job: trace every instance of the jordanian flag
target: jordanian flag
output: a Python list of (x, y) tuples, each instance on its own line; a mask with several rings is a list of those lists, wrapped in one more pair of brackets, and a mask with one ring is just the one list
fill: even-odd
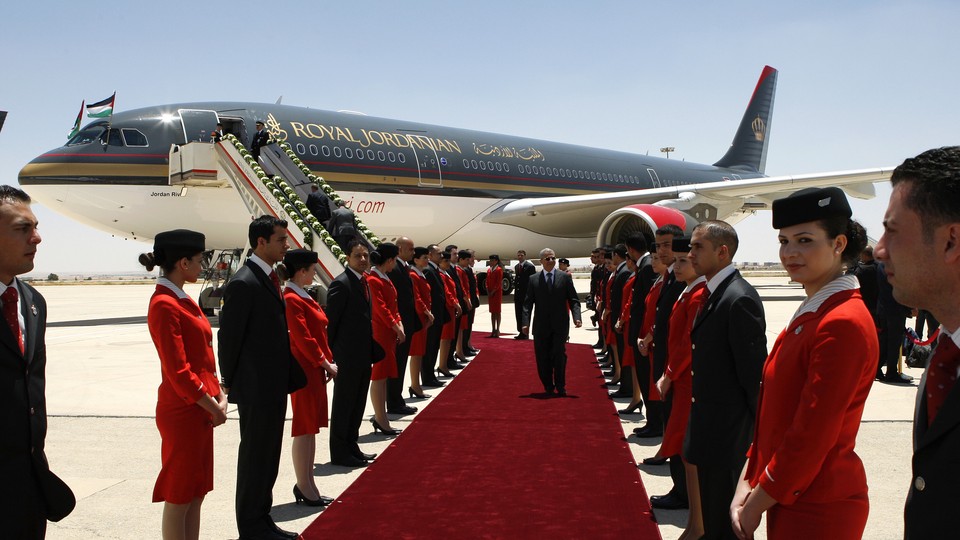
[(99, 118), (108, 117), (112, 115), (115, 99), (115, 92), (113, 95), (106, 99), (86, 106), (88, 117)]
[(85, 99), (82, 103), (74, 124), (68, 136), (68, 139), (71, 139), (79, 132), (82, 118), (85, 107)]

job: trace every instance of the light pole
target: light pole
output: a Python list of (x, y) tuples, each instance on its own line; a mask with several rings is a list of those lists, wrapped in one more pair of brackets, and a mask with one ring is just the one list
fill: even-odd
[(672, 147), (662, 147), (661, 149), (660, 147), (660, 152), (666, 154), (666, 158), (669, 159), (669, 156), (670, 152), (674, 152), (676, 148)]

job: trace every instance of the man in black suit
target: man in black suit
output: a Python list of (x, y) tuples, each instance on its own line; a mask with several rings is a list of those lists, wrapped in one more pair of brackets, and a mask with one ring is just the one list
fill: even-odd
[(875, 249), (877, 259), (883, 263), (896, 301), (927, 310), (941, 322), (941, 332), (930, 363), (923, 375), (917, 395), (913, 440), (912, 476), (905, 506), (905, 539), (945, 538), (960, 528), (960, 489), (960, 470), (957, 466), (957, 457), (960, 453), (960, 388), (955, 384), (960, 361), (960, 227), (960, 146), (932, 149), (906, 161), (895, 169), (891, 177), (893, 189), (884, 221), (884, 233)]
[(479, 289), (475, 272), (473, 268), (475, 262), (475, 252), (471, 249), (461, 250), (461, 254), (465, 252), (468, 256), (466, 259), (460, 261), (458, 253), (458, 264), (462, 266), (467, 276), (469, 285), (468, 289), (472, 308), (468, 315), (467, 327), (464, 329), (463, 348), (463, 352), (468, 355), (473, 356), (479, 353), (479, 349), (474, 348), (471, 341), (472, 333), (472, 328), (475, 320), (476, 310), (480, 303)]
[[(646, 309), (646, 298), (657, 276), (652, 267), (652, 257), (648, 250), (648, 243), (642, 234), (636, 233), (627, 238), (625, 242), (629, 255), (636, 263), (637, 268), (633, 288), (631, 306), (629, 314), (629, 331), (624, 340), (625, 346), (632, 349), (635, 362), (632, 377), (638, 381), (643, 401), (647, 403), (649, 396), (650, 361), (648, 357), (640, 355), (637, 343)], [(622, 371), (621, 380), (631, 375)], [(637, 402), (638, 397), (634, 396), (633, 402)]]
[(327, 230), (345, 253), (347, 252), (347, 245), (353, 240), (359, 237), (356, 224), (356, 218), (354, 213), (351, 209), (347, 208), (342, 200), (337, 200), (337, 207), (332, 213), (327, 225)]
[[(604, 308), (602, 318), (609, 321), (610, 325), (615, 325), (621, 315), (623, 302), (623, 289), (632, 274), (626, 265), (627, 249), (624, 244), (617, 244), (613, 250), (613, 262), (615, 266), (609, 301)], [(621, 329), (615, 328), (615, 342), (608, 345), (612, 353), (613, 369), (613, 379), (608, 385), (614, 385), (618, 379), (621, 384), (618, 390), (610, 394), (613, 397), (632, 397), (633, 390), (632, 379), (624, 379), (621, 364), (624, 348), (624, 337)], [(626, 375), (633, 377), (630, 373)]]
[(422, 328), (422, 324), (416, 313), (413, 283), (409, 272), (410, 262), (413, 258), (414, 250), (414, 243), (409, 237), (399, 237), (396, 242), (399, 253), (393, 270), (388, 275), (397, 292), (398, 306), (404, 333), (409, 338), (396, 345), (396, 360), (398, 368), (398, 377), (388, 378), (386, 383), (387, 395), (387, 412), (393, 414), (412, 414), (418, 409), (406, 404), (403, 397), (405, 376), (410, 346), (410, 337)]
[[(427, 328), (426, 347), (421, 366), (421, 386), (440, 387), (446, 385), (436, 377), (436, 371), (437, 358), (439, 351), (443, 324), (451, 319), (446, 307), (444, 287), (441, 274), (442, 270), (439, 266), (441, 251), (437, 244), (432, 244), (427, 247), (429, 260), (428, 266), (424, 270), (424, 276), (431, 288), (431, 311), (434, 316), (434, 323)], [(455, 315), (459, 315), (460, 308), (458, 304), (455, 309)]]
[(282, 260), (288, 248), (287, 235), (287, 222), (272, 216), (262, 216), (252, 221), (248, 230), (248, 238), (254, 252), (228, 283), (224, 293), (224, 302), (219, 321), (218, 344), (223, 390), (228, 396), (228, 401), (237, 405), (241, 439), (238, 455), (236, 505), (237, 524), (241, 539), (296, 538), (297, 534), (279, 530), (271, 517), (272, 493), (279, 467), (288, 394), (306, 385), (306, 377), (290, 350), (286, 317), (278, 277), (272, 266)]
[(526, 260), (526, 254), (525, 250), (518, 250), (517, 255), (518, 263), (514, 269), (514, 302), (515, 312), (518, 334), (514, 339), (520, 340), (529, 338), (529, 336), (523, 328), (523, 321), (524, 303), (527, 291), (527, 286), (531, 277), (536, 273), (535, 267), (530, 261)]
[(694, 322), (692, 332), (692, 406), (683, 451), (686, 460), (697, 466), (705, 534), (704, 539), (735, 538), (730, 515), (730, 505), (745, 462), (745, 456), (753, 436), (762, 366), (767, 355), (764, 310), (757, 291), (742, 278), (731, 262), (739, 246), (736, 231), (724, 221), (705, 221), (694, 227), (689, 258), (696, 272), (706, 277), (708, 296)]
[(328, 340), (338, 367), (338, 375), (335, 380), (330, 423), (330, 451), (332, 464), (350, 467), (364, 467), (376, 455), (363, 453), (358, 446), (359, 430), (363, 417), (373, 364), (384, 358), (384, 352), (373, 338), (372, 329), (370, 291), (363, 274), (370, 266), (368, 249), (360, 240), (354, 239), (347, 245), (348, 267), (331, 284), (328, 294), (327, 313), (329, 319), (328, 330)]
[(307, 197), (305, 204), (308, 209), (326, 229), (327, 223), (331, 217), (330, 200), (328, 196), (320, 190), (316, 184), (311, 185), (311, 192)]
[(47, 423), (45, 401), (45, 340), (46, 306), (44, 298), (31, 286), (19, 280), (16, 276), (33, 270), (37, 246), (41, 241), (37, 228), (37, 220), (30, 208), (30, 197), (15, 187), (3, 185), (0, 189), (0, 302), (4, 316), (0, 331), (0, 429), (3, 435), (0, 439), (0, 526), (5, 538), (44, 539), (47, 520), (58, 521), (72, 511), (75, 501), (72, 491), (50, 470), (44, 451)]
[(256, 127), (256, 131), (252, 139), (251, 144), (250, 151), (255, 160), (259, 161), (260, 149), (268, 144), (269, 144), (270, 138), (269, 132), (265, 128), (263, 121), (258, 121), (255, 123)]
[[(911, 308), (901, 304), (894, 298), (893, 289), (886, 276), (883, 262), (877, 265), (877, 299), (876, 318), (880, 351), (878, 359), (877, 378), (889, 383), (900, 384), (910, 384), (913, 379), (909, 376), (900, 373), (899, 368), (902, 346), (905, 335), (906, 319), (911, 312)], [(882, 366), (886, 366), (886, 373), (881, 377), (881, 370)]]
[(577, 328), (582, 327), (579, 298), (569, 274), (555, 270), (556, 256), (552, 249), (546, 248), (539, 253), (543, 271), (529, 278), (523, 307), (522, 332), (529, 336), (530, 317), (535, 308), (536, 316), (533, 323), (534, 347), (538, 373), (546, 393), (551, 395), (555, 392), (561, 397), (566, 396), (566, 383), (565, 379), (566, 359), (565, 347), (569, 334), (569, 323), (571, 314)]

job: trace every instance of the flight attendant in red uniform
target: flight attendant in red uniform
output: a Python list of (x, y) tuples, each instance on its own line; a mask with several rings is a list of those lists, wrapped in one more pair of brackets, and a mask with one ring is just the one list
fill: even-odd
[(226, 422), (226, 397), (220, 388), (212, 344), (211, 326), (198, 305), (183, 290), (184, 282), (196, 282), (201, 272), (205, 238), (203, 234), (187, 230), (173, 230), (156, 234), (153, 252), (140, 255), (139, 259), (149, 272), (158, 265), (162, 271), (148, 309), (148, 327), (160, 359), (161, 375), (156, 412), (156, 421), (161, 437), (161, 468), (153, 493), (153, 502), (163, 501), (162, 534), (163, 539), (199, 538), (201, 506), (206, 493), (213, 489), (213, 428)]
[[(632, 274), (623, 286), (622, 301), (622, 308), (615, 324), (615, 331), (620, 332), (625, 336), (629, 335), (631, 325), (637, 325), (642, 321), (633, 321), (630, 317), (632, 307), (634, 283), (637, 278), (637, 263), (628, 254), (626, 260), (627, 270)], [(627, 408), (617, 411), (621, 414), (630, 414), (636, 412), (642, 404), (639, 381), (636, 375), (636, 370), (632, 368), (633, 399)], [(621, 362), (621, 367), (635, 366), (634, 347), (624, 346)]]
[(387, 275), (394, 269), (399, 250), (394, 243), (382, 243), (370, 255), (372, 267), (366, 278), (370, 291), (373, 338), (385, 350), (385, 357), (373, 365), (371, 377), (370, 396), (375, 413), (371, 421), (375, 432), (380, 431), (388, 435), (397, 435), (401, 430), (391, 428), (386, 411), (386, 378), (398, 378), (398, 369), (395, 357), (396, 345), (406, 339), (403, 329), (399, 309), (396, 289)]
[(297, 360), (306, 375), (307, 385), (291, 394), (292, 416), (291, 434), (293, 438), (292, 456), (297, 482), (292, 490), (297, 504), (303, 503), (309, 506), (325, 506), (334, 500), (319, 494), (313, 475), (316, 451), (316, 435), (322, 427), (328, 427), (328, 415), (326, 383), (337, 375), (337, 369), (327, 338), (328, 319), (319, 305), (304, 289), (313, 282), (318, 253), (305, 249), (288, 250), (283, 259), (283, 273), (288, 277), (283, 296), (292, 354)]
[(499, 255), (493, 254), (489, 256), (488, 266), (489, 268), (486, 274), (486, 287), (488, 303), (488, 308), (491, 316), (492, 332), (489, 337), (494, 338), (498, 338), (501, 319), (503, 268), (500, 260)]
[(415, 311), (422, 324), (421, 329), (413, 334), (410, 338), (409, 362), (411, 385), (408, 389), (411, 399), (415, 396), (423, 399), (431, 396), (424, 394), (421, 385), (422, 358), (426, 351), (427, 330), (434, 323), (434, 316), (431, 310), (431, 287), (424, 274), (424, 269), (429, 265), (429, 249), (422, 247), (414, 247), (413, 263), (409, 268), (409, 273), (413, 284)]
[(779, 229), (780, 258), (791, 279), (803, 285), (807, 296), (775, 343), (764, 365), (754, 438), (741, 479), (730, 508), (734, 531), (742, 538), (752, 537), (763, 512), (767, 511), (767, 535), (769, 539), (800, 538), (861, 539), (869, 511), (865, 470), (854, 448), (865, 403), (874, 377), (879, 348), (873, 320), (862, 300), (855, 275), (843, 275), (843, 264), (854, 264), (867, 241), (865, 230), (849, 217), (853, 214), (840, 188), (810, 188), (773, 203), (773, 227)]
[[(659, 276), (652, 286), (645, 299), (646, 305), (644, 316), (638, 337), (638, 350), (641, 355), (649, 357), (652, 352), (653, 330), (656, 312), (656, 307), (667, 275), (668, 267), (661, 262), (658, 254), (654, 250), (651, 254), (651, 266), (655, 274)], [(651, 374), (645, 381), (639, 381), (639, 384), (647, 384), (649, 391), (648, 395), (650, 401), (660, 401), (656, 383)], [(644, 459), (644, 464), (651, 465), (663, 465), (666, 461), (659, 449), (654, 456)], [(637, 433), (644, 428), (635, 428), (633, 433)]]
[[(671, 413), (665, 429), (660, 451), (661, 455), (670, 457), (671, 461), (681, 455), (691, 408), (692, 390), (692, 376), (691, 372), (692, 354), (691, 329), (705, 297), (706, 287), (706, 278), (697, 274), (688, 258), (691, 239), (687, 237), (673, 238), (672, 249), (675, 255), (674, 274), (677, 280), (685, 282), (687, 286), (672, 309), (669, 322), (668, 361), (664, 374), (657, 384), (659, 395), (664, 398), (671, 392)], [(689, 512), (687, 528), (681, 538), (699, 538), (705, 534), (700, 504), (699, 485), (696, 466), (683, 460), (683, 465)]]
[(452, 266), (449, 252), (443, 252), (441, 258), (439, 266), (441, 270), (440, 274), (444, 284), (445, 303), (450, 317), (449, 321), (442, 326), (441, 339), (438, 357), (438, 373), (448, 377), (453, 377), (447, 366), (451, 346), (457, 335), (458, 321), (461, 314), (461, 310), (456, 291), (456, 284), (449, 275), (449, 271)]

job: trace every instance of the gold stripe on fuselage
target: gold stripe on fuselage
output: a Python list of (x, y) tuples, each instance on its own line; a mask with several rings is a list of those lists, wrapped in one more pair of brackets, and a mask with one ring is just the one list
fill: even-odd
[[(101, 178), (106, 181), (112, 178), (143, 178), (156, 177), (156, 183), (162, 185), (167, 183), (168, 165), (160, 165), (80, 163), (32, 163), (25, 166), (19, 175), (28, 182), (32, 178), (55, 178), (62, 179), (71, 177), (86, 178)], [(434, 190), (439, 195), (446, 189), (466, 189), (478, 191), (529, 193), (537, 193), (546, 196), (597, 193), (596, 189), (585, 189), (563, 188), (528, 185), (502, 184), (478, 181), (451, 180), (444, 178), (442, 187), (425, 185), (423, 188)], [(349, 173), (313, 171), (334, 184), (344, 183), (359, 184), (381, 187), (420, 188), (418, 178), (412, 177)], [(427, 182), (437, 182), (434, 178)]]

